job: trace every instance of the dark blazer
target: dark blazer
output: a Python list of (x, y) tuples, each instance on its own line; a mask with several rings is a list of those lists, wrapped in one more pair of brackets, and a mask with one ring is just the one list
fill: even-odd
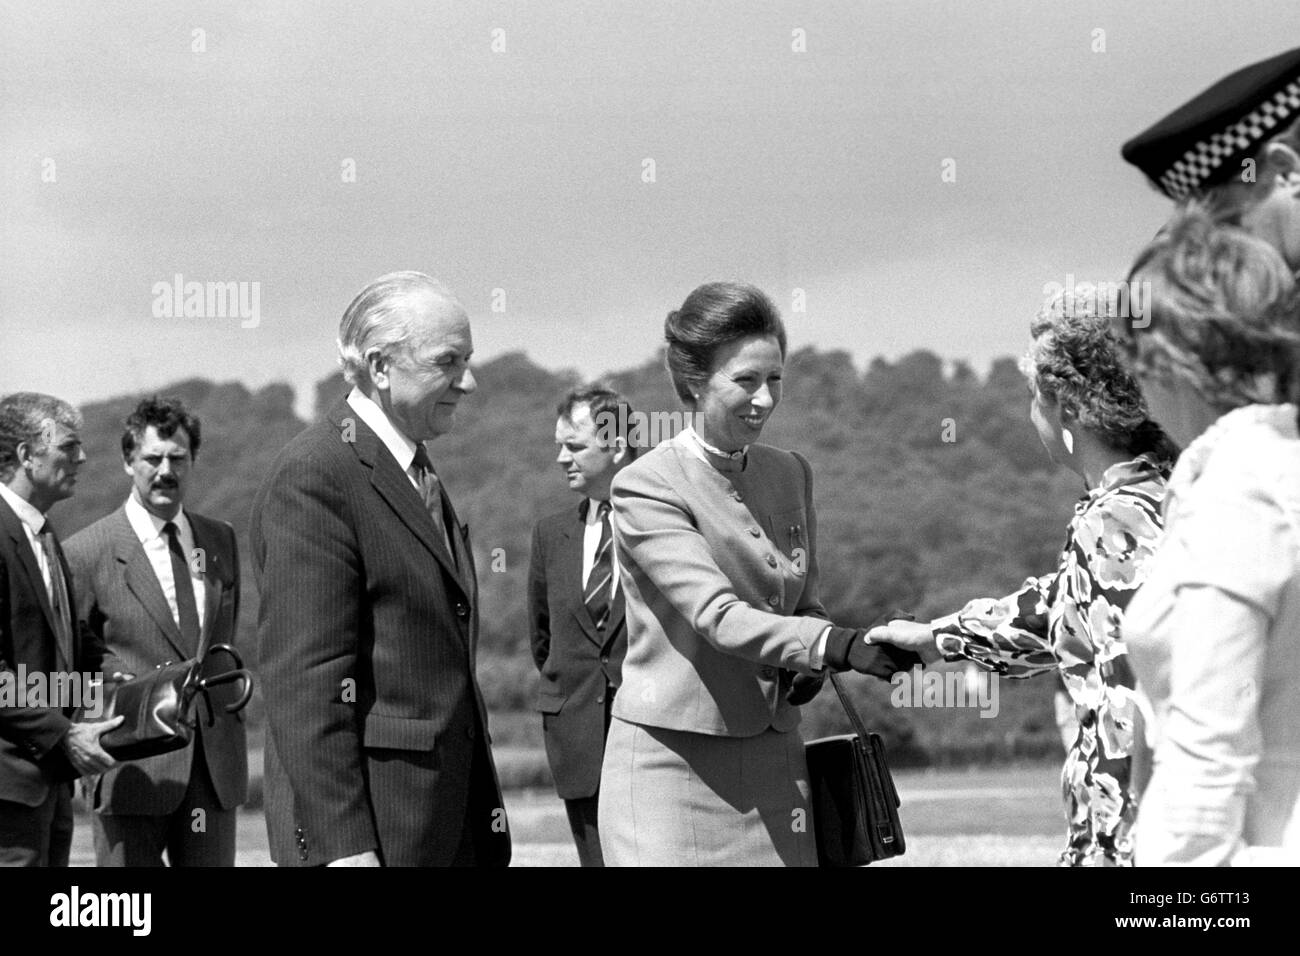
[[(107, 651), (103, 669), (141, 675), (164, 663), (184, 661), (196, 653), (185, 645), (156, 574), (122, 507), (71, 537), (66, 545), (77, 588), (81, 625), (102, 640)], [(95, 807), (107, 813), (161, 816), (177, 810), (189, 785), (195, 746), (162, 755), (124, 763), (101, 776), (96, 789)], [(201, 647), (222, 643), (236, 646), (240, 585), (236, 539), (233, 527), (186, 510), (197, 549), (203, 552), (206, 601)], [(233, 698), (234, 688), (228, 687), (213, 691), (215, 725), (210, 728), (201, 720), (198, 730), (206, 763), (222, 810), (243, 804), (247, 796), (248, 768), (244, 714), (227, 715), (219, 703)], [(219, 671), (233, 665), (228, 658), (217, 657), (213, 665)]]
[[(94, 674), (102, 669), (103, 647), (91, 634), (74, 637), (74, 647), (65, 646), (57, 640), (51, 607), (40, 570), (20, 519), (4, 500), (0, 498), (0, 670), (15, 674), (20, 665), (29, 673), (76, 672)], [(51, 786), (72, 781), (77, 775), (58, 744), (69, 727), (74, 708), (0, 707), (0, 799), (34, 807), (44, 803)], [(73, 578), (60, 548), (59, 557), (72, 606), (76, 607)]]
[(558, 795), (566, 800), (593, 796), (598, 791), (606, 731), (606, 687), (621, 684), (621, 666), (628, 647), (622, 586), (617, 589), (605, 630), (598, 632), (583, 601), (582, 560), (587, 502), (541, 520), (534, 529), (528, 591), (532, 654), (541, 675), (536, 706), (543, 715), (544, 741)]
[(251, 539), (261, 596), (259, 628), (261, 682), (267, 712), (266, 813), (273, 860), (282, 865), (316, 865), (374, 849), (386, 865), (446, 865), (455, 858), (468, 822), (479, 863), (508, 863), (510, 843), (487, 735), (487, 715), (474, 671), (479, 613), (475, 572), (466, 527), (454, 519), (449, 525), (460, 571), (412, 483), (382, 442), (346, 402), (339, 402), (325, 419), (302, 432), (279, 455), (253, 505)]

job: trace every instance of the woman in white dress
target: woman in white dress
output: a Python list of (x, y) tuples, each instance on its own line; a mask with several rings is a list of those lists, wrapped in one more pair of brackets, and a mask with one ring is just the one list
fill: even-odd
[(1300, 445), (1295, 398), (1300, 379), (1300, 334), (1293, 275), (1272, 246), (1234, 226), (1218, 224), (1193, 206), (1140, 255), (1132, 278), (1153, 283), (1150, 325), (1128, 330), (1134, 361), (1152, 413), (1185, 448), (1168, 485), (1165, 507), (1166, 539), (1149, 565), (1147, 582), (1129, 605), (1124, 631), (1136, 674), (1153, 707), (1154, 771), (1141, 803), (1135, 835), (1137, 865), (1213, 865), (1300, 862)]

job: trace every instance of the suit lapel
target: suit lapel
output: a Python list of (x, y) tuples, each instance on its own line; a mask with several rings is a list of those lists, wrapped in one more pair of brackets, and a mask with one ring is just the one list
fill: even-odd
[(177, 662), (189, 659), (192, 654), (184, 648), (181, 634), (153, 567), (123, 509), (119, 509), (114, 515), (113, 546), (115, 560), (122, 565), (125, 584), (156, 624), (177, 655)]
[[(364, 421), (344, 401), (337, 404), (328, 419), (341, 430), (348, 426), (352, 429), (355, 439), (351, 444), (359, 459), (371, 469), (371, 482), (375, 489), (408, 528), (441, 564), (467, 597), (473, 593), (459, 571), (453, 558), (409, 477), (401, 470), (393, 456)], [(460, 526), (454, 520), (448, 534)], [(350, 423), (345, 426), (344, 418)]]
[(606, 630), (606, 644), (610, 643), (624, 624), (625, 607), (624, 594), (620, 580), (616, 586), (614, 598), (611, 607), (610, 617)]
[[(62, 664), (64, 669), (70, 669), (71, 660), (70, 651), (59, 638), (60, 630), (56, 625), (53, 611), (43, 576), (22, 522), (5, 501), (0, 500), (0, 521), (14, 543), (15, 552), (28, 579), (29, 585), (36, 597), (50, 631), (55, 636), (56, 654), (64, 658)], [(65, 582), (70, 580), (65, 571)]]
[(205, 519), (187, 512), (196, 547), (206, 556), (203, 576), (205, 600), (204, 622), (199, 640), (199, 657), (211, 643), (213, 630), (217, 625), (223, 581), (227, 578), (224, 562), (230, 558), (221, 552), (221, 539), (216, 535), (215, 530)]

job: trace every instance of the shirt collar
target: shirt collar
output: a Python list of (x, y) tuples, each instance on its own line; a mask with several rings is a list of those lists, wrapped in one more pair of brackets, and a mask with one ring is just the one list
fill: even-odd
[[(162, 535), (163, 528), (167, 521), (150, 512), (137, 499), (133, 492), (127, 499), (124, 509), (127, 519), (140, 542), (144, 544)], [(179, 533), (184, 534), (188, 521), (182, 507), (172, 521), (176, 524)]]
[[(589, 497), (584, 497), (579, 506), (579, 514), (581, 519), (584, 523), (591, 524), (597, 523), (596, 515), (598, 515), (599, 505), (603, 503)], [(596, 507), (593, 511), (593, 505)]]
[(1293, 404), (1279, 404), (1275, 405), (1253, 404), (1235, 409), (1223, 415), (1188, 445), (1179, 458), (1171, 484), (1181, 489), (1197, 479), (1219, 443), (1226, 437), (1240, 430), (1262, 425), (1275, 431), (1284, 438), (1295, 439), (1300, 436), (1300, 425), (1297, 421), (1297, 406)]
[(347, 403), (375, 433), (396, 460), (403, 472), (409, 472), (416, 453), (416, 443), (398, 430), (381, 407), (358, 389), (354, 387), (347, 397)]
[(46, 518), (43, 513), (29, 502), (19, 496), (6, 486), (0, 483), (0, 495), (11, 508), (22, 522), (28, 526), (34, 535), (39, 535), (46, 522)]
[(727, 453), (705, 442), (692, 425), (688, 425), (681, 433), (687, 440), (687, 447), (700, 458), (721, 471), (728, 472), (744, 470), (749, 445), (744, 446), (739, 451)]

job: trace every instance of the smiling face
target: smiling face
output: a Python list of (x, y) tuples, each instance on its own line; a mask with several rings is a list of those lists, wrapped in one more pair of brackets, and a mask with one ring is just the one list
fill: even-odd
[(74, 429), (50, 420), (43, 429), (43, 446), (38, 452), (25, 445), (19, 445), (19, 459), (27, 469), (27, 477), (32, 489), (31, 504), (43, 512), (56, 502), (73, 496), (78, 470), (86, 460), (78, 432)]
[(556, 424), (555, 440), (559, 448), (556, 460), (564, 472), (570, 490), (597, 500), (608, 500), (611, 480), (628, 453), (626, 449), (616, 445), (607, 446), (600, 443), (588, 404), (575, 405), (570, 418), (560, 417)]
[(190, 436), (182, 426), (165, 438), (160, 436), (156, 427), (151, 425), (146, 427), (142, 437), (137, 441), (130, 460), (124, 464), (125, 471), (132, 478), (134, 498), (149, 511), (163, 520), (172, 520), (179, 511), (187, 490), (193, 462)]
[(729, 342), (719, 347), (714, 357), (714, 370), (696, 397), (696, 421), (704, 441), (723, 451), (731, 452), (758, 440), (763, 427), (781, 399), (782, 378), (784, 362), (777, 339), (772, 336), (755, 335)]
[(422, 442), (449, 432), (453, 427), (456, 408), (462, 398), (476, 389), (476, 381), (468, 366), (473, 349), (469, 319), (459, 304), (430, 294), (414, 294), (406, 305), (413, 313), (411, 338), (407, 346), (394, 349), (387, 355), (377, 348), (368, 351), (366, 357), (376, 395), (372, 394), (398, 429), (413, 441)]

